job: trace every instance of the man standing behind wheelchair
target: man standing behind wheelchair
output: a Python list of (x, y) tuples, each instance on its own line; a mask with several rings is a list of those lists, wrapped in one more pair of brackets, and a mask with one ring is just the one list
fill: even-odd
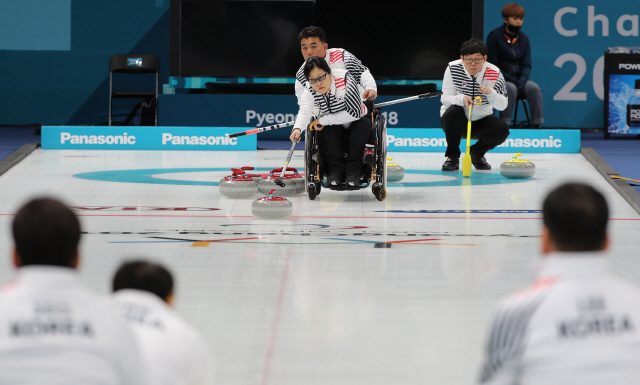
[[(319, 111), (319, 117), (314, 120), (313, 125), (314, 129), (320, 132), (319, 139), (322, 153), (324, 157), (324, 166), (327, 171), (327, 183), (332, 186), (337, 186), (343, 183), (350, 187), (360, 186), (363, 167), (364, 148), (370, 137), (372, 130), (371, 120), (367, 115), (367, 109), (364, 103), (355, 78), (349, 71), (338, 69), (332, 71), (325, 59), (318, 57), (310, 57), (304, 65), (304, 74), (311, 88), (305, 88), (301, 102), (307, 105), (311, 105)], [(289, 138), (293, 141), (298, 141), (301, 133), (300, 128), (295, 128)], [(345, 129), (348, 139), (348, 148), (344, 147), (343, 136)], [(348, 156), (344, 157), (346, 151)]]

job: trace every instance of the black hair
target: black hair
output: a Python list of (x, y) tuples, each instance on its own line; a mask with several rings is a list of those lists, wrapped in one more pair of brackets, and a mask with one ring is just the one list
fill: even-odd
[(309, 78), (310, 71), (316, 68), (322, 69), (328, 73), (331, 73), (331, 70), (328, 64), (324, 58), (316, 57), (311, 57), (305, 62), (304, 69), (304, 74), (307, 79)]
[(600, 250), (604, 247), (606, 239), (606, 232), (609, 215), (608, 205), (603, 195), (592, 187), (584, 184), (576, 183), (567, 183), (553, 190), (545, 199), (543, 205), (543, 222), (549, 233), (550, 238), (559, 251), (595, 251)]
[(13, 219), (12, 226), (12, 231), (16, 249), (22, 266), (31, 265), (44, 265), (74, 267), (76, 259), (81, 232), (80, 224), (76, 215), (67, 205), (56, 199), (43, 197), (32, 199), (20, 208)]
[(326, 36), (325, 33), (322, 28), (315, 26), (310, 26), (305, 28), (299, 33), (299, 37), (298, 38), (299, 42), (303, 39), (309, 38), (312, 37), (317, 37), (323, 44), (327, 42)]
[(165, 300), (172, 294), (174, 284), (172, 275), (166, 268), (159, 264), (150, 262), (143, 260), (134, 260), (122, 264), (117, 271), (113, 278), (112, 287), (113, 292), (125, 289), (133, 289), (145, 291), (152, 293)]
[(475, 54), (479, 53), (483, 56), (488, 55), (488, 50), (485, 44), (481, 40), (475, 39), (471, 39), (466, 41), (461, 45), (460, 52), (462, 56)]

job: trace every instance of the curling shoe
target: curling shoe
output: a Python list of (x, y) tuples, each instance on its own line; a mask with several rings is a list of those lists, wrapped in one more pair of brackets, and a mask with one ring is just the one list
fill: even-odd
[(360, 173), (351, 171), (348, 171), (347, 174), (345, 181), (345, 184), (350, 187), (355, 187), (360, 185)]
[(327, 181), (328, 185), (333, 186), (337, 186), (343, 184), (345, 176), (344, 177), (344, 172), (338, 169), (333, 169), (330, 173), (327, 178)]
[(458, 171), (459, 169), (459, 158), (456, 158), (448, 157), (442, 167), (442, 171)]
[(472, 151), (470, 152), (472, 163), (476, 170), (491, 170), (491, 165), (487, 162), (485, 157), (483, 156), (479, 156)]

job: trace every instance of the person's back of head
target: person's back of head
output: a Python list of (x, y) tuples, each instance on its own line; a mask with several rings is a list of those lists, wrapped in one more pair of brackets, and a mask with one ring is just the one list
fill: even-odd
[(313, 37), (315, 37), (319, 39), (322, 43), (326, 43), (327, 41), (325, 33), (322, 28), (315, 26), (311, 26), (304, 28), (299, 34), (298, 41), (300, 42), (303, 39), (307, 39)]
[(488, 50), (486, 46), (483, 41), (476, 39), (471, 39), (466, 41), (461, 45), (460, 54), (463, 56), (479, 53), (484, 56), (488, 54)]
[(608, 205), (603, 195), (592, 187), (584, 184), (576, 183), (569, 183), (560, 186), (549, 193), (543, 202), (543, 222), (555, 250), (560, 251), (578, 251), (578, 252), (603, 250), (607, 244), (607, 226), (609, 215)]
[(79, 220), (73, 211), (61, 201), (50, 198), (37, 198), (28, 202), (18, 210), (13, 220), (12, 231), (15, 245), (16, 265), (20, 266), (35, 265), (44, 265), (70, 267), (74, 268), (77, 266), (78, 248), (81, 232)]
[(525, 14), (525, 12), (523, 7), (515, 3), (510, 3), (506, 5), (505, 5), (502, 10), (502, 16), (504, 19), (508, 19), (510, 17), (524, 18)]
[(172, 275), (166, 268), (159, 264), (141, 260), (124, 262), (119, 268), (113, 278), (112, 287), (113, 293), (125, 289), (134, 289), (153, 293), (163, 300), (169, 302), (173, 292), (173, 286), (174, 284)]

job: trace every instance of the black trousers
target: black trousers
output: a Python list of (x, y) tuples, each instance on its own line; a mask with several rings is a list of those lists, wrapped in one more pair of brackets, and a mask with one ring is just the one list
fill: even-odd
[[(509, 134), (508, 125), (501, 119), (493, 115), (471, 122), (471, 137), (478, 140), (475, 144), (471, 146), (470, 150), (479, 156), (483, 156), (488, 151), (503, 143), (507, 138)], [(460, 158), (461, 152), (460, 148), (461, 138), (466, 140), (468, 119), (462, 106), (452, 105), (445, 112), (441, 118), (440, 122), (445, 133), (447, 144), (446, 157), (456, 158)]]
[[(319, 137), (321, 148), (324, 158), (325, 169), (329, 173), (335, 169), (348, 172), (350, 171), (361, 173), (363, 168), (364, 145), (368, 143), (372, 130), (372, 124), (370, 115), (366, 115), (353, 123), (346, 129), (341, 125), (333, 125), (325, 126), (319, 133)], [(348, 147), (347, 149), (342, 137), (346, 133), (348, 140)], [(348, 153), (348, 158), (344, 157), (344, 153)]]

